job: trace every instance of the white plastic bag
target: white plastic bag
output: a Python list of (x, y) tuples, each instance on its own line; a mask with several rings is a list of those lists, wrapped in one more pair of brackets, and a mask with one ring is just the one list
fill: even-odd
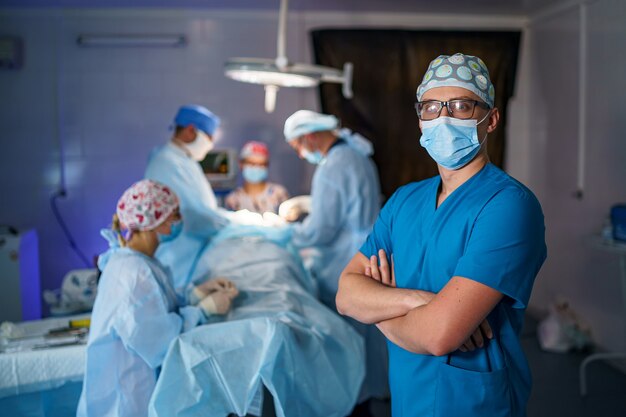
[(583, 350), (590, 346), (591, 342), (590, 330), (587, 325), (582, 324), (575, 312), (571, 309), (567, 301), (560, 301), (552, 305), (548, 316), (539, 323), (537, 331), (539, 343), (542, 349), (551, 352), (563, 353), (575, 350), (578, 351)]

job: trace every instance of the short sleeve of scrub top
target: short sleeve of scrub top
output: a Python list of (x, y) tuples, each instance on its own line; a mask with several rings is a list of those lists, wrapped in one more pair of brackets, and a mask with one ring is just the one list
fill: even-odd
[(384, 249), (388, 256), (393, 253), (392, 250), (392, 241), (391, 237), (394, 208), (400, 190), (397, 190), (385, 204), (381, 210), (371, 232), (365, 242), (360, 249), (361, 253), (368, 258), (374, 255), (378, 256), (378, 250)]
[(513, 299), (513, 308), (526, 308), (528, 303), (534, 279), (546, 256), (543, 215), (539, 203), (533, 195), (515, 187), (507, 187), (496, 194), (482, 210), (476, 219), (464, 253), (459, 260), (454, 275), (467, 278), (484, 284)]

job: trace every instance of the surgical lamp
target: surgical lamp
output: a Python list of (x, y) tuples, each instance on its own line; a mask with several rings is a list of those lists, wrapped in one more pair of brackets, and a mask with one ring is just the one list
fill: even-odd
[(352, 80), (352, 71), (353, 67), (351, 63), (344, 63), (343, 71), (334, 68), (322, 66), (297, 63), (290, 63), (286, 56), (285, 48), (286, 24), (288, 0), (281, 0), (278, 29), (277, 45), (278, 55), (275, 59), (251, 58), (231, 58), (225, 64), (225, 76), (237, 81), (264, 85), (265, 93), (265, 110), (269, 113), (273, 112), (275, 108), (276, 97), (279, 87), (295, 87), (300, 88), (315, 87), (321, 82), (329, 82), (342, 84), (342, 93), (345, 98), (352, 98), (353, 94), (351, 86)]

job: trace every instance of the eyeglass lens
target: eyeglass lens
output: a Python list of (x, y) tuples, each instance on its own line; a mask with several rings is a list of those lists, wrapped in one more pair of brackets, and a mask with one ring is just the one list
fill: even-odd
[(476, 102), (477, 101), (473, 100), (457, 99), (459, 100), (451, 100), (447, 102), (443, 102), (434, 100), (421, 102), (417, 103), (416, 108), (418, 116), (421, 120), (431, 120), (439, 117), (444, 106), (446, 107), (449, 114), (452, 117), (460, 119), (470, 119), (473, 115)]

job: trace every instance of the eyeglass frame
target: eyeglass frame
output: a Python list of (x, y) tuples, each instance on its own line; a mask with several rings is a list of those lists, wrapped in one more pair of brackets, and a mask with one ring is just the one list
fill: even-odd
[[(460, 120), (468, 120), (475, 116), (474, 115), (476, 106), (480, 107), (486, 110), (490, 110), (491, 108), (488, 104), (478, 100), (470, 99), (464, 99), (460, 98), (458, 99), (453, 99), (446, 101), (435, 100), (433, 99), (421, 101), (416, 102), (414, 106), (418, 119), (422, 121), (425, 120), (434, 120), (440, 117), (443, 109), (445, 107), (449, 115)], [(464, 119), (460, 118), (454, 116), (452, 111), (450, 110), (449, 103), (459, 101), (470, 103), (473, 105), (472, 110), (472, 114), (468, 117)], [(430, 119), (422, 119), (418, 106), (430, 102), (439, 103), (440, 107), (438, 111), (437, 116)]]

